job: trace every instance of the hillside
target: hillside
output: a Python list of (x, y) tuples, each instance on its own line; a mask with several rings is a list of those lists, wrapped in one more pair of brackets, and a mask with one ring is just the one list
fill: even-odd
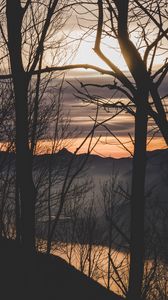
[(122, 300), (122, 298), (113, 293), (108, 291), (99, 284), (81, 273), (69, 265), (62, 259), (52, 255), (48, 256), (43, 254), (37, 253), (35, 257), (32, 259), (32, 263), (28, 260), (21, 250), (14, 241), (8, 240), (3, 240), (0, 244), (0, 258), (1, 280), (0, 299), (5, 300), (17, 299), (18, 300), (65, 300), (69, 299), (78, 300)]

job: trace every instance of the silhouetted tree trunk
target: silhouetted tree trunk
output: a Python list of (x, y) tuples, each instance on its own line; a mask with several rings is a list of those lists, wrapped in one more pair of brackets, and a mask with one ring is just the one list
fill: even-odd
[(141, 299), (141, 294), (143, 278), (144, 264), (144, 223), (145, 201), (145, 180), (146, 158), (146, 149), (147, 127), (147, 114), (144, 109), (140, 107), (137, 110), (135, 120), (135, 143), (133, 164), (132, 179), (131, 207), (131, 226), (130, 231), (131, 235), (130, 244), (130, 267), (129, 280), (128, 299), (132, 300), (137, 298), (137, 300)]
[(21, 239), (21, 231), (20, 216), (20, 203), (19, 190), (19, 186), (17, 181), (16, 180), (16, 176), (15, 178), (15, 216), (16, 232), (16, 240), (20, 245)]
[(21, 53), (22, 43), (21, 31), (22, 19), (24, 15), (22, 6), (18, 0), (13, 1), (7, 0), (6, 8), (7, 22), (8, 40), (8, 44), (13, 82), (15, 98), (16, 127), (16, 179), (18, 183), (21, 205), (21, 231), (22, 243), (25, 250), (29, 252), (35, 250), (35, 195), (36, 197), (35, 189), (32, 178), (32, 171), (31, 156), (29, 148), (29, 144), (28, 131), (29, 127), (28, 120), (28, 98), (27, 100), (29, 82), (28, 77), (23, 67), (22, 57)]
[(147, 109), (148, 105), (149, 87), (148, 77), (144, 62), (142, 60), (140, 55), (131, 41), (130, 41), (127, 27), (128, 17), (128, 10), (129, 0), (123, 1), (119, 0), (115, 1), (118, 11), (118, 38), (122, 54), (136, 83), (137, 89), (136, 105), (135, 124), (135, 138), (133, 162), (132, 181), (131, 204), (131, 223), (130, 232), (131, 236), (130, 243), (130, 270), (129, 277), (128, 300), (140, 300), (141, 296), (144, 267), (144, 225), (145, 203), (145, 184), (146, 162), (146, 152), (147, 132), (148, 114)]

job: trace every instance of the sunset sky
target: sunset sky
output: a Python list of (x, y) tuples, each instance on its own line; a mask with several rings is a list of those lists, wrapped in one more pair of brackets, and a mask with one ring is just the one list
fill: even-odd
[[(70, 151), (74, 152), (79, 146), (94, 124), (93, 120), (96, 114), (96, 105), (83, 103), (82, 100), (78, 99), (77, 92), (67, 83), (69, 83), (80, 89), (80, 82), (89, 84), (94, 83), (105, 84), (110, 83), (112, 79), (109, 77), (101, 75), (93, 71), (86, 71), (81, 69), (81, 70), (66, 72), (63, 97), (64, 102), (63, 107), (65, 114), (69, 113), (71, 120), (71, 129), (77, 128), (79, 132), (79, 138), (75, 138), (71, 144), (71, 146), (66, 146)], [(95, 132), (92, 145), (95, 143), (97, 139), (101, 136), (100, 140), (92, 152), (92, 153), (104, 156), (108, 156), (117, 158), (130, 156), (130, 153), (112, 136), (110, 134), (104, 127), (100, 126)], [(114, 133), (121, 142), (133, 153), (133, 145), (130, 136), (134, 139), (134, 120), (132, 116), (127, 113), (123, 112), (114, 119), (110, 121), (106, 124), (112, 133)], [(105, 66), (96, 56), (90, 48), (84, 43), (77, 54), (72, 63), (91, 63), (104, 68)], [(108, 89), (90, 88), (89, 91), (96, 95), (110, 99), (110, 101), (116, 102), (122, 100), (123, 103), (128, 103), (128, 99), (123, 99), (120, 93), (113, 96), (113, 92), (109, 92)], [(166, 147), (166, 146), (163, 140), (160, 136), (156, 135), (152, 141), (151, 140), (148, 146), (148, 150), (161, 149)], [(98, 121), (100, 122), (108, 118), (112, 115), (112, 111), (106, 111), (102, 108), (99, 108)], [(79, 149), (79, 153), (87, 152), (89, 140)], [(118, 66), (125, 70), (126, 68), (123, 61), (116, 57), (115, 55), (116, 63), (118, 59)], [(167, 84), (167, 77), (161, 89), (161, 93), (164, 94)], [(149, 131), (155, 126), (153, 121), (149, 119)], [(151, 138), (152, 132), (149, 136), (149, 141)]]
[[(65, 29), (67, 36), (67, 42), (68, 46), (67, 53), (67, 59), (66, 63), (77, 64), (90, 64), (109, 70), (108, 66), (97, 56), (93, 49), (94, 48), (95, 34), (94, 32), (85, 34), (85, 36), (81, 42), (81, 37), (89, 24), (89, 14), (83, 15), (77, 20), (75, 14), (72, 14), (66, 25)], [(94, 118), (96, 113), (96, 107), (93, 105), (86, 105), (81, 100), (76, 97), (77, 93), (66, 83), (66, 87), (63, 98), (64, 102), (64, 109), (65, 113), (70, 112), (71, 122), (71, 128), (77, 127), (80, 132), (80, 136), (69, 148), (72, 152), (76, 149), (92, 127)], [(100, 142), (96, 146), (92, 153), (97, 153), (103, 156), (111, 156), (115, 157), (130, 156), (130, 153), (126, 151), (114, 137), (103, 127), (100, 127), (96, 130), (94, 142), (101, 136)], [(134, 119), (127, 113), (124, 112), (108, 123), (108, 127), (112, 133), (132, 151), (133, 151), (133, 145), (130, 138), (134, 139)], [(89, 84), (94, 83), (104, 84), (111, 83), (113, 79), (112, 77), (104, 76), (93, 71), (80, 69), (81, 70), (74, 70), (66, 73), (65, 80), (69, 82), (80, 89), (80, 82)], [(125, 62), (120, 53), (117, 40), (107, 36), (105, 36), (101, 44), (101, 48), (103, 52), (114, 63), (128, 76), (130, 76)], [(111, 102), (121, 101), (126, 104), (128, 103), (128, 99), (124, 99), (121, 94), (115, 94), (107, 89), (93, 88), (88, 88), (89, 92), (95, 95), (107, 98)], [(149, 143), (148, 150), (152, 150), (166, 147), (162, 138), (157, 134), (154, 139)], [(154, 69), (160, 68), (167, 56), (167, 52), (163, 51), (163, 54), (156, 55), (154, 62)], [(112, 112), (108, 112), (101, 108), (98, 115), (98, 121), (100, 122), (109, 117)], [(139, 45), (138, 35), (136, 30), (131, 32), (131, 39), (135, 45)], [(168, 78), (167, 77), (162, 86), (160, 91), (162, 95), (166, 94)], [(151, 31), (149, 38), (151, 40), (156, 38), (156, 31)], [(72, 51), (75, 47), (71, 48), (71, 43), (77, 47), (77, 52), (74, 51), (73, 58), (71, 56)], [(156, 125), (149, 119), (149, 131)], [(87, 152), (87, 142), (80, 150), (80, 152)], [(139, 53), (143, 56), (144, 54), (144, 47), (140, 47)], [(149, 133), (149, 140), (151, 139), (152, 133)], [(82, 27), (77, 26), (78, 21)], [(165, 42), (163, 39), (163, 46), (166, 46)], [(93, 24), (97, 24), (96, 23), (93, 17)]]
[[(89, 131), (93, 125), (93, 121), (90, 117), (94, 118), (96, 113), (96, 108), (93, 104), (87, 105), (77, 98), (77, 92), (67, 84), (65, 84), (66, 88), (65, 89), (63, 98), (64, 102), (64, 112), (70, 112), (71, 120), (71, 128), (77, 127), (80, 132), (80, 138), (74, 140), (72, 146), (68, 147), (70, 151), (75, 151)], [(95, 132), (95, 137), (92, 143), (96, 142), (96, 139), (101, 136), (100, 140), (92, 152), (93, 153), (103, 156), (111, 156), (117, 158), (130, 156), (130, 153), (126, 151), (122, 145), (104, 128), (100, 126)], [(133, 153), (133, 145), (130, 136), (134, 139), (134, 118), (127, 113), (123, 112), (113, 120), (107, 123), (109, 128), (125, 146)], [(66, 73), (65, 79), (76, 87), (80, 89), (80, 82), (90, 84), (90, 83), (97, 84), (107, 84), (114, 80), (110, 77), (102, 75), (93, 71), (84, 70), (80, 69), (81, 70), (74, 70)], [(92, 44), (88, 43), (84, 41), (79, 48), (72, 62), (74, 64), (84, 63), (93, 64), (102, 68), (109, 68), (97, 57), (92, 48)], [(95, 95), (97, 95), (109, 99), (114, 102), (122, 100), (123, 103), (128, 103), (128, 99), (124, 99), (122, 95), (119, 93), (113, 96), (113, 92), (111, 92), (107, 89), (93, 88), (88, 89)], [(152, 132), (149, 136), (149, 141), (148, 150), (161, 149), (166, 147), (166, 146), (162, 138), (158, 135), (151, 141)], [(126, 65), (120, 54), (116, 51), (113, 51), (113, 60), (125, 73), (129, 75)], [(98, 121), (100, 122), (110, 117), (111, 111), (108, 112), (101, 108), (98, 115)], [(168, 79), (167, 77), (160, 91), (163, 96), (166, 92)], [(163, 57), (158, 56), (155, 67), (157, 70), (163, 59)], [(87, 152), (88, 143), (86, 142), (84, 146), (80, 149), (79, 153), (83, 152)], [(155, 125), (153, 121), (149, 119), (149, 130), (151, 130)], [(110, 57), (110, 50), (106, 44), (104, 52)]]
[[(75, 96), (72, 87), (68, 87), (68, 85), (66, 85), (63, 98), (64, 100), (64, 112), (70, 112), (71, 122), (71, 128), (77, 127), (80, 132), (80, 136), (69, 148), (70, 151), (73, 151), (79, 146), (83, 139), (91, 129), (94, 123), (91, 116), (94, 120), (96, 112), (96, 107), (92, 104), (87, 105)], [(121, 145), (104, 127), (100, 126), (95, 132), (94, 136), (93, 143), (95, 142), (97, 138), (101, 136), (100, 142), (98, 143), (92, 153), (98, 154), (102, 156), (110, 156), (118, 158), (125, 156), (130, 156), (130, 153), (125, 150)], [(109, 129), (121, 142), (125, 143), (125, 145), (129, 150), (133, 151), (133, 147), (130, 136), (134, 139), (134, 120), (132, 116), (127, 113), (123, 112), (115, 118), (108, 122), (107, 123)], [(78, 81), (85, 83), (97, 83), (104, 84), (110, 82), (111, 78), (106, 77), (99, 75), (95, 76), (95, 74), (85, 73), (84, 77), (81, 71), (80, 76), (74, 73), (74, 77), (66, 77), (67, 81), (78, 87), (80, 86)], [(165, 148), (165, 144), (162, 138), (157, 135), (148, 145), (148, 150), (152, 150), (156, 149)], [(109, 118), (113, 113), (110, 111), (106, 111), (102, 108), (99, 109), (98, 120), (100, 122)], [(94, 95), (104, 96), (110, 99), (110, 92), (106, 89), (99, 89), (93, 88), (89, 90), (92, 91)], [(115, 98), (113, 98), (113, 102), (123, 100), (121, 101), (128, 104), (128, 99), (124, 99), (121, 95), (117, 94)], [(88, 143), (84, 143), (86, 144), (80, 149), (80, 152), (86, 152)], [(153, 128), (154, 124), (153, 120), (149, 120), (149, 130)], [(167, 79), (161, 91), (164, 92), (166, 85)], [(151, 138), (152, 134), (149, 134), (149, 141)]]
[[(73, 152), (80, 146), (84, 139), (93, 127), (95, 115), (96, 115), (96, 105), (84, 103), (81, 99), (78, 99), (78, 94), (69, 84), (69, 83), (80, 89), (80, 82), (87, 83), (107, 84), (111, 82), (111, 78), (109, 77), (100, 75), (93, 72), (81, 71), (74, 71), (66, 74), (63, 95), (63, 110), (66, 117), (68, 113), (71, 119), (70, 126), (70, 131), (77, 129), (77, 131), (74, 138), (70, 138), (64, 141), (64, 146)], [(92, 141), (92, 147), (100, 137), (100, 139), (96, 146), (91, 153), (96, 154), (103, 156), (113, 157), (117, 158), (130, 156), (130, 153), (125, 149), (128, 148), (133, 154), (133, 146), (132, 141), (134, 138), (134, 118), (129, 114), (123, 111), (121, 114), (106, 123), (110, 132), (102, 126), (97, 128), (94, 133), (94, 137)], [(93, 87), (89, 90), (95, 95), (101, 96), (113, 102), (120, 101), (124, 103), (128, 103), (128, 99), (124, 98), (120, 93), (111, 99), (113, 93), (107, 89), (101, 89)], [(150, 132), (148, 140), (149, 141), (148, 150), (161, 149), (166, 147), (166, 146), (163, 140), (158, 134), (150, 141), (152, 134)], [(112, 111), (107, 111), (100, 107), (98, 115), (98, 122), (108, 119), (112, 115)], [(40, 148), (42, 152), (47, 150), (52, 147), (49, 141), (43, 141)], [(79, 151), (78, 153), (88, 152), (88, 145), (90, 140), (89, 138)], [(167, 88), (167, 77), (161, 89), (161, 94), (164, 94)], [(149, 130), (156, 126), (155, 125), (151, 118), (149, 121)], [(111, 132), (117, 137), (117, 139), (109, 133)], [(120, 144), (119, 140), (124, 144), (125, 148)]]
[[(94, 6), (92, 1), (86, 6), (96, 15), (93, 15), (79, 5), (79, 9), (73, 11), (62, 29), (52, 35), (53, 42), (63, 39), (63, 47), (60, 51), (62, 55), (58, 56), (56, 54), (53, 60), (53, 50), (50, 46), (44, 56), (43, 66), (54, 66), (66, 64), (91, 64), (110, 71), (108, 66), (97, 56), (94, 50), (94, 44), (96, 36), (97, 20), (97, 1)], [(85, 137), (93, 126), (96, 113), (96, 105), (83, 103), (78, 97), (77, 93), (69, 83), (81, 90), (80, 83), (91, 84), (100, 84), (100, 85), (113, 83), (113, 77), (103, 75), (92, 70), (77, 69), (65, 72), (65, 78), (63, 98), (63, 108), (65, 115), (69, 113), (71, 120), (70, 128), (73, 129), (77, 128), (78, 133), (78, 137), (72, 138), (73, 142), (67, 147), (71, 151), (75, 151)], [(93, 145), (100, 136), (101, 138), (92, 152), (104, 156), (110, 156), (115, 157), (130, 156), (130, 154), (125, 148), (132, 152), (133, 150), (134, 130), (134, 118), (124, 111), (115, 118), (107, 123), (109, 131), (100, 125), (94, 133)], [(120, 53), (119, 46), (117, 40), (109, 35), (105, 34), (102, 39), (101, 48), (102, 52), (128, 77), (130, 77), (126, 64)], [(91, 95), (95, 95), (112, 103), (119, 101), (125, 104), (129, 103), (127, 99), (120, 93), (116, 93), (105, 88), (101, 88), (89, 87), (88, 90)], [(139, 48), (139, 52), (143, 57), (145, 49), (145, 44), (140, 45), (140, 38), (138, 30), (137, 23), (131, 23), (131, 30), (130, 37), (132, 41)], [(167, 52), (164, 48), (168, 46), (163, 38), (162, 50), (159, 50), (154, 60), (154, 70), (160, 67), (164, 62), (167, 57)], [(164, 148), (165, 144), (162, 138), (157, 134), (148, 146), (149, 150)], [(100, 107), (98, 115), (98, 123), (112, 116), (115, 111), (105, 110)], [(149, 25), (148, 32), (148, 42), (152, 42), (156, 37), (156, 30), (152, 30)], [(162, 95), (167, 94), (167, 90), (168, 76), (160, 89)], [(87, 152), (88, 140), (78, 152)], [(153, 130), (155, 124), (149, 119), (149, 130)], [(49, 142), (45, 141), (43, 149), (48, 148)], [(154, 132), (149, 134), (149, 141)], [(121, 147), (120, 140), (125, 146)], [(90, 25), (92, 29), (88, 30)]]

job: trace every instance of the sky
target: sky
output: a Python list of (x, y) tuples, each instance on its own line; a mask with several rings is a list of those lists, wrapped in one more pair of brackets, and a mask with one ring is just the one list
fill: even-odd
[[(67, 82), (80, 89), (80, 83), (95, 84), (104, 84), (111, 83), (112, 79), (108, 76), (104, 76), (93, 71), (80, 69), (68, 72), (65, 77), (65, 88), (63, 98), (64, 103), (63, 107), (65, 114), (69, 112), (71, 119), (71, 128), (77, 128), (80, 133), (78, 139), (74, 139), (73, 143), (69, 148), (70, 151), (74, 151), (79, 146), (83, 139), (91, 129), (93, 125), (96, 112), (96, 106), (89, 104), (83, 103), (78, 94)], [(96, 139), (102, 137), (92, 152), (104, 156), (110, 156), (118, 158), (126, 156), (130, 156), (130, 152), (126, 151), (126, 147), (133, 153), (133, 146), (132, 141), (134, 138), (134, 119), (127, 113), (123, 112), (114, 119), (107, 123), (112, 135), (104, 127), (99, 126), (94, 135), (93, 144), (96, 143)], [(86, 27), (90, 24), (88, 20), (90, 16), (84, 13), (77, 21), (76, 15), (72, 14), (71, 18), (67, 22), (65, 30), (68, 37), (67, 40), (67, 59), (66, 63), (77, 64), (91, 64), (109, 70), (105, 63), (97, 56), (93, 49), (94, 47), (95, 33), (87, 32)], [(106, 34), (101, 45), (102, 52), (111, 60), (129, 77), (128, 69), (118, 49), (118, 45), (117, 40), (112, 39)], [(93, 95), (107, 99), (114, 102), (121, 101), (125, 104), (129, 102), (120, 94), (115, 94), (107, 89), (94, 88), (89, 88), (89, 92)], [(165, 143), (159, 135), (157, 135), (148, 145), (148, 150), (152, 150), (160, 148), (165, 148)], [(156, 55), (154, 63), (154, 68), (157, 69), (164, 61), (168, 53), (163, 51), (163, 55)], [(110, 111), (108, 112), (101, 108), (98, 114), (98, 121), (100, 122), (111, 116), (114, 112)], [(131, 35), (131, 39), (135, 45), (139, 45), (138, 32), (133, 28)], [(168, 78), (167, 76), (161, 89), (162, 95), (166, 94)], [(156, 37), (156, 32), (149, 29), (150, 34), (147, 41)], [(80, 152), (87, 152), (87, 142), (80, 150)], [(150, 130), (156, 125), (150, 120), (148, 129)], [(76, 45), (77, 51), (72, 54), (72, 49), (71, 44)], [(141, 55), (145, 54), (142, 46), (139, 51)], [(81, 42), (80, 39), (85, 30), (85, 35)], [(120, 141), (124, 143), (124, 147), (121, 146)], [(92, 24), (96, 24), (93, 17)], [(148, 135), (151, 140), (152, 133)], [(118, 140), (113, 136), (115, 135), (118, 139)]]
[[(99, 126), (95, 132), (92, 146), (100, 136), (101, 138), (92, 153), (98, 154), (102, 156), (108, 156), (117, 158), (130, 156), (130, 152), (125, 149), (128, 148), (133, 154), (133, 146), (131, 138), (134, 139), (134, 120), (132, 116), (125, 112), (123, 112), (113, 119), (105, 123), (110, 131), (110, 134), (104, 126)], [(79, 137), (69, 148), (70, 151), (74, 151), (80, 144), (85, 136), (86, 136), (93, 126), (96, 113), (96, 106), (92, 104), (87, 104), (78, 98), (78, 93), (74, 91), (72, 87), (67, 83), (65, 89), (63, 97), (64, 101), (64, 111), (65, 113), (69, 112), (71, 119), (71, 128), (77, 128), (80, 132)], [(79, 82), (86, 83), (93, 83), (107, 84), (111, 82), (111, 78), (93, 74), (85, 74), (85, 77), (81, 72), (80, 76), (75, 75), (71, 77), (66, 77), (65, 79), (76, 87), (81, 87)], [(113, 93), (107, 89), (100, 89), (95, 87), (88, 90), (92, 93), (90, 94), (101, 96), (113, 102), (121, 101), (126, 104), (129, 100), (125, 98), (120, 94), (116, 94), (112, 100)], [(151, 142), (148, 145), (148, 150), (152, 150), (156, 149), (165, 148), (166, 146), (162, 138), (158, 135), (151, 141), (152, 132), (147, 140)], [(98, 114), (98, 123), (109, 118), (115, 113), (111, 110), (108, 111), (103, 108), (100, 108)], [(167, 77), (159, 93), (164, 94), (167, 86)], [(79, 152), (87, 152), (88, 140)], [(149, 126), (148, 130), (151, 130), (155, 126), (153, 121), (149, 119)], [(120, 143), (120, 140), (124, 144), (124, 148)]]
[[(57, 65), (59, 60), (59, 65), (66, 64), (91, 64), (109, 70), (109, 68), (96, 54), (94, 50), (94, 43), (96, 35), (95, 30), (88, 30), (89, 26), (95, 29), (97, 25), (96, 11), (94, 10), (93, 1), (89, 1), (92, 2), (90, 8), (95, 16), (83, 8), (78, 11), (74, 11), (65, 24), (63, 28), (52, 37), (55, 44), (62, 36), (64, 48), (61, 48), (62, 56), (55, 55), (56, 61), (52, 61), (53, 57), (53, 49), (49, 48), (50, 50), (46, 52), (43, 63), (44, 66)], [(80, 99), (79, 95), (72, 87), (72, 85), (81, 90), (80, 83), (91, 84), (101, 84), (101, 85), (113, 83), (112, 77), (105, 76), (90, 70), (78, 69), (66, 73), (65, 77), (63, 99), (63, 110), (65, 115), (69, 114), (71, 121), (70, 126), (71, 130), (77, 129), (78, 135), (73, 138), (71, 142), (65, 140), (65, 143), (70, 151), (75, 151), (88, 133), (93, 127), (94, 121), (96, 114), (96, 105), (85, 103)], [(125, 156), (130, 156), (133, 151), (134, 129), (134, 118), (125, 112), (123, 112), (115, 118), (105, 123), (108, 127), (108, 129), (100, 125), (95, 131), (91, 146), (96, 145), (92, 152), (104, 156), (110, 156), (118, 158)], [(107, 33), (103, 38), (101, 45), (101, 50), (118, 68), (122, 70), (127, 77), (130, 76), (125, 62), (120, 53), (117, 40), (110, 36), (110, 31), (107, 27)], [(88, 87), (89, 93), (97, 98), (105, 99), (111, 103), (120, 102), (127, 104), (128, 100), (119, 93), (115, 93), (106, 88)], [(154, 63), (155, 70), (163, 63), (167, 56), (167, 46), (163, 40), (162, 49), (163, 55), (157, 54)], [(117, 111), (100, 108), (98, 114), (97, 121), (101, 122), (112, 116)], [(164, 148), (165, 144), (159, 135), (147, 146), (149, 150)], [(131, 39), (136, 46), (140, 45), (139, 33), (137, 27), (137, 23), (133, 23), (130, 35)], [(148, 28), (147, 43), (156, 38), (156, 32)], [(168, 76), (161, 89), (162, 95), (168, 94), (167, 88)], [(88, 139), (79, 152), (87, 152), (89, 140)], [(150, 119), (149, 124), (149, 130), (153, 129), (154, 124)], [(144, 48), (140, 47), (139, 51), (142, 56), (144, 53)], [(144, 20), (139, 20), (139, 23), (143, 28)], [(44, 146), (45, 150), (48, 142), (45, 139)], [(149, 139), (152, 137), (150, 133)], [(124, 142), (124, 146), (120, 145)], [(97, 1), (95, 1), (96, 5), (97, 8)]]
[[(75, 151), (93, 126), (96, 113), (96, 106), (91, 104), (84, 103), (79, 97), (79, 94), (69, 85), (71, 84), (80, 90), (80, 83), (91, 84), (110, 84), (113, 79), (90, 70), (78, 69), (66, 73), (65, 80), (63, 98), (63, 107), (65, 115), (69, 113), (71, 120), (71, 129), (77, 128), (79, 134), (78, 138), (74, 138), (72, 144), (67, 148), (71, 151)], [(106, 123), (111, 133), (108, 130), (101, 126), (96, 130), (93, 138), (92, 145), (100, 138), (100, 140), (96, 145), (92, 152), (104, 156), (110, 156), (118, 158), (130, 156), (130, 152), (133, 153), (134, 125), (134, 118), (127, 113), (123, 112), (114, 119)], [(94, 47), (95, 33), (90, 34), (86, 34), (82, 41), (80, 40), (83, 33), (83, 24), (88, 25), (87, 16), (81, 18), (82, 26), (77, 26), (76, 16), (72, 15), (67, 24), (65, 30), (67, 37), (64, 41), (67, 41), (65, 64), (91, 64), (109, 70), (108, 66), (97, 56), (93, 49)], [(116, 40), (105, 36), (101, 45), (102, 52), (125, 73), (128, 78), (130, 76), (125, 62), (118, 49), (118, 44)], [(102, 89), (93, 87), (88, 89), (91, 94), (105, 99), (111, 102), (123, 101), (124, 105), (128, 103), (128, 99), (126, 99), (120, 94), (114, 94), (114, 92), (107, 89)], [(154, 139), (148, 144), (148, 150), (152, 150), (166, 147), (162, 138), (157, 134)], [(114, 111), (106, 111), (101, 107), (98, 114), (98, 121), (101, 122), (114, 114)], [(167, 53), (163, 53), (163, 55), (156, 55), (154, 63), (154, 68), (157, 69), (163, 63), (166, 58)], [(166, 94), (168, 78), (167, 76), (161, 89), (162, 96)], [(131, 38), (135, 45), (139, 43), (136, 32), (132, 32)], [(89, 139), (80, 150), (79, 152), (87, 152)], [(149, 124), (149, 130), (153, 129), (154, 124), (150, 119)], [(145, 54), (143, 47), (139, 50), (141, 55)], [(151, 132), (148, 141), (150, 141), (152, 134)], [(124, 147), (120, 144), (124, 142)], [(75, 46), (77, 50), (74, 52)], [(127, 147), (129, 151), (126, 150)]]
[[(66, 74), (65, 79), (63, 93), (63, 105), (62, 109), (65, 117), (68, 115), (71, 119), (68, 131), (68, 136), (63, 142), (62, 147), (66, 147), (69, 151), (74, 152), (83, 142), (85, 138), (92, 129), (93, 127), (97, 109), (96, 105), (82, 101), (79, 97), (81, 97), (72, 86), (80, 90), (80, 83), (89, 84), (109, 84), (111, 81), (111, 77), (98, 75), (92, 72), (80, 72), (75, 71)], [(101, 125), (95, 130), (90, 149), (93, 147), (92, 153), (105, 157), (115, 157), (113, 158), (130, 157), (133, 153), (134, 127), (134, 118), (129, 114), (125, 112), (122, 112), (114, 118), (104, 123), (107, 127), (101, 126)], [(127, 104), (128, 100), (120, 92), (113, 97), (113, 92), (105, 88), (89, 87), (90, 94), (100, 97), (101, 96), (103, 100), (110, 101), (114, 103), (118, 101), (122, 101), (122, 103)], [(159, 134), (153, 139), (151, 141), (152, 133), (150, 133), (148, 139), (150, 142), (147, 147), (149, 151), (157, 149), (163, 149), (167, 147)], [(106, 110), (102, 106), (98, 111), (97, 122), (102, 122), (112, 117), (115, 112), (114, 110)], [(40, 141), (40, 152), (49, 151), (49, 147), (51, 150), (51, 144), (50, 140)], [(78, 154), (87, 152), (90, 141), (89, 137), (79, 150)], [(166, 94), (168, 78), (166, 78), (160, 91), (161, 95)], [(151, 130), (155, 126), (153, 121), (149, 119), (149, 125), (148, 130)], [(50, 131), (53, 132), (54, 125), (51, 124)], [(70, 133), (74, 131), (74, 135)], [(124, 146), (120, 144), (124, 142)]]

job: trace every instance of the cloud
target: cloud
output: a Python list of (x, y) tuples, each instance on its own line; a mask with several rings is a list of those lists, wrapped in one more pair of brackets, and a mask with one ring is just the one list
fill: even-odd
[[(65, 115), (68, 114), (71, 119), (70, 128), (72, 130), (77, 129), (78, 132), (80, 132), (80, 137), (84, 137), (93, 127), (96, 114), (96, 105), (82, 102), (82, 100), (77, 97), (77, 93), (72, 86), (69, 85), (67, 81), (69, 80), (76, 88), (81, 89), (80, 82), (91, 84), (101, 84), (101, 85), (113, 83), (112, 79), (107, 76), (90, 76), (91, 75), (85, 76), (78, 78), (65, 78), (64, 88), (63, 99), (63, 111)], [(119, 137), (123, 136), (128, 137), (128, 134), (134, 135), (134, 117), (129, 114), (125, 112), (123, 112), (117, 116), (113, 119), (105, 123), (112, 132), (114, 134)], [(99, 88), (95, 87), (88, 87), (89, 94), (95, 96), (105, 98), (108, 102), (109, 98), (111, 102), (115, 102), (119, 101), (125, 104), (129, 102), (121, 92), (114, 95), (114, 91), (112, 91), (107, 88)], [(117, 112), (114, 110), (109, 110), (109, 112), (100, 107), (98, 115), (98, 122), (101, 122), (107, 119)], [(104, 127), (100, 126), (95, 130), (95, 136), (110, 136), (110, 134)], [(160, 94), (165, 95), (168, 90), (168, 77), (166, 77), (160, 89)], [(154, 124), (153, 120), (151, 118), (149, 121), (149, 128), (151, 129)]]
[[(68, 110), (72, 119), (72, 125), (77, 125), (83, 128), (89, 127), (92, 123), (89, 117), (90, 116), (94, 118), (96, 113), (96, 106), (92, 104), (84, 104), (81, 99), (77, 99), (77, 92), (70, 86), (66, 82), (66, 88), (64, 92), (64, 109), (67, 113)], [(133, 117), (127, 113), (123, 112), (123, 113), (119, 114), (116, 118), (109, 123), (111, 128), (115, 134), (119, 134), (128, 133), (128, 132), (133, 133), (134, 121)], [(92, 95), (106, 99), (106, 100), (114, 103), (119, 101), (125, 104), (129, 101), (121, 92), (117, 93), (114, 96), (114, 91), (112, 91), (107, 88), (98, 88), (94, 86), (92, 87), (88, 87), (88, 90), (91, 96)], [(106, 76), (97, 76), (93, 77), (89, 76), (87, 77), (81, 77), (80, 82), (90, 84), (98, 84), (105, 85), (112, 83), (111, 78)], [(111, 116), (116, 112), (109, 109), (109, 113), (102, 108), (99, 111), (99, 116), (98, 118), (100, 122)], [(164, 80), (159, 90), (161, 96), (168, 94), (168, 75)], [(77, 88), (81, 90), (79, 80), (78, 82), (77, 79), (71, 79), (71, 83)], [(154, 121), (150, 120), (150, 126), (154, 125)]]

